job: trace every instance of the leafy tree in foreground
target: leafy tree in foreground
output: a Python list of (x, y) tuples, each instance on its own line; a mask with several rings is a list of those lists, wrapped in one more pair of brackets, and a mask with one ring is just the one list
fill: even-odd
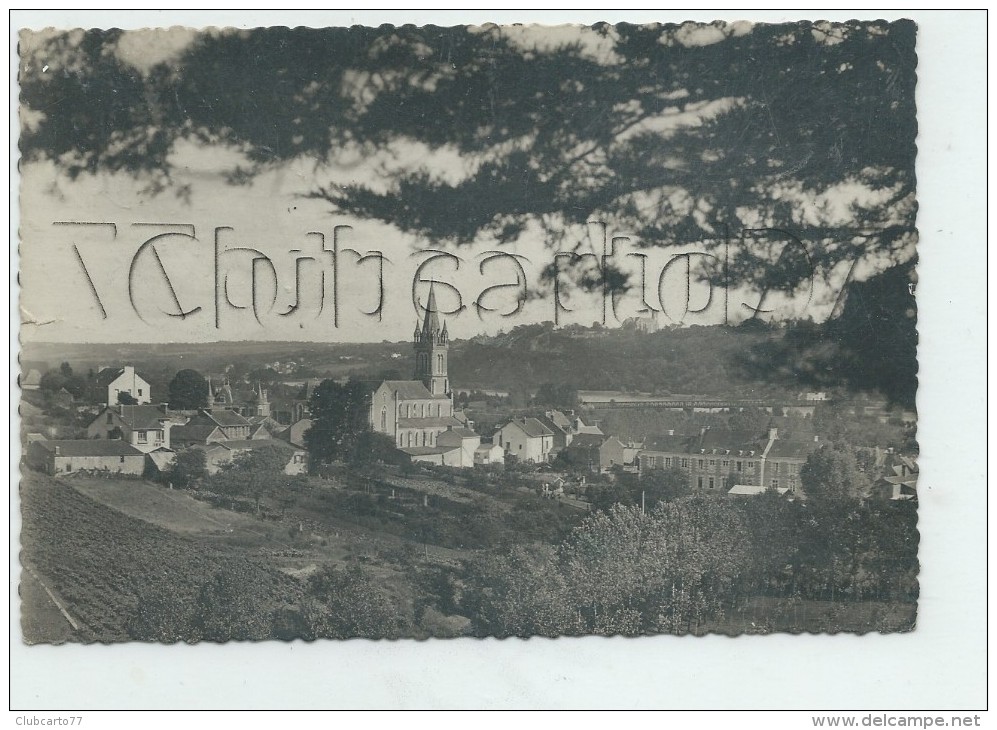
[(163, 478), (174, 486), (181, 488), (188, 488), (207, 476), (206, 459), (206, 452), (198, 448), (189, 448), (177, 451), (173, 463), (166, 471)]
[(816, 500), (854, 500), (867, 496), (869, 485), (867, 477), (860, 471), (854, 453), (846, 448), (830, 445), (819, 449), (810, 455), (800, 471), (801, 482), (806, 496)]
[(190, 410), (208, 407), (208, 385), (206, 379), (197, 371), (190, 368), (178, 371), (168, 386), (168, 404), (170, 408), (181, 410)]
[(314, 390), (310, 403), (313, 423), (303, 437), (313, 464), (327, 463), (339, 459), (348, 459), (355, 453), (362, 439), (370, 439), (367, 435), (370, 430), (368, 392), (366, 387), (361, 381), (349, 381), (344, 386), (332, 380), (325, 380)]
[(262, 446), (238, 454), (216, 474), (211, 477), (207, 487), (211, 490), (223, 494), (239, 497), (250, 497), (253, 501), (256, 512), (259, 513), (263, 498), (269, 495), (283, 492), (290, 488), (295, 480), (283, 472), (289, 461), (289, 451), (285, 448), (275, 445), (260, 445)]

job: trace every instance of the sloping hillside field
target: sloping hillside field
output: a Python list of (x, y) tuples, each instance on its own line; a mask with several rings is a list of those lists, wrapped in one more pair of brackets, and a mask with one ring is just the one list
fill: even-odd
[[(149, 626), (162, 622), (162, 612), (190, 610), (205, 600), (225, 600), (225, 585), (215, 591), (210, 582), (219, 575), (232, 586), (252, 586), (252, 593), (264, 596), (275, 612), (301, 594), (300, 584), (292, 578), (244, 558), (227, 556), (149, 523), (138, 520), (97, 503), (67, 485), (45, 476), (26, 472), (20, 487), (22, 511), (22, 614), (37, 622), (37, 616), (52, 616), (52, 623), (62, 625), (57, 633), (23, 622), (26, 642), (61, 640), (113, 642), (141, 636), (171, 640), (169, 634), (159, 636)], [(69, 629), (61, 623), (55, 609), (59, 610)]]

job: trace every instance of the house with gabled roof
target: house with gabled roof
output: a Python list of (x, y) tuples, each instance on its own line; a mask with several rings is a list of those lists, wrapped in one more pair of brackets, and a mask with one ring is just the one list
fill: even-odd
[(91, 439), (123, 440), (142, 452), (147, 453), (160, 448), (171, 448), (171, 430), (185, 422), (185, 418), (169, 411), (165, 404), (147, 405), (119, 405), (105, 406), (87, 426), (87, 437)]
[(525, 417), (512, 419), (497, 429), (492, 441), (502, 447), (506, 454), (514, 456), (521, 462), (534, 463), (541, 463), (549, 460), (554, 448), (554, 432), (535, 417)]
[(40, 389), (42, 376), (40, 372), (36, 369), (30, 369), (27, 373), (22, 376), (19, 383), (22, 390), (36, 390)]
[(215, 408), (201, 410), (183, 425), (173, 428), (172, 441), (178, 447), (232, 440), (269, 439), (269, 434), (262, 424), (255, 424), (245, 417), (231, 410)]
[(44, 440), (32, 442), (28, 447), (27, 460), (30, 465), (50, 475), (65, 474), (81, 471), (97, 471), (112, 474), (142, 475), (144, 471), (146, 454), (123, 440), (91, 439), (79, 439), (75, 440)]
[(114, 405), (120, 403), (121, 396), (126, 395), (138, 405), (151, 404), (151, 389), (148, 381), (135, 371), (134, 367), (130, 365), (119, 367), (108, 367), (102, 368), (96, 373), (95, 384), (98, 399), (108, 405)]

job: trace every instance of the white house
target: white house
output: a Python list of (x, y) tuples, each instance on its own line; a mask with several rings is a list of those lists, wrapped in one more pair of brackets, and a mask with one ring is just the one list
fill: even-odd
[(514, 418), (498, 429), (493, 438), (493, 443), (497, 444), (508, 454), (515, 456), (519, 461), (535, 463), (547, 462), (554, 447), (554, 432), (534, 417), (526, 418)]
[(438, 435), (436, 440), (439, 447), (455, 447), (460, 449), (459, 464), (453, 465), (465, 468), (471, 468), (475, 462), (475, 453), (480, 443), (480, 436), (472, 430), (464, 428), (450, 428)]
[(475, 450), (474, 459), (474, 463), (482, 465), (499, 464), (504, 464), (504, 450), (496, 443), (481, 443)]
[(122, 394), (126, 394), (134, 400), (134, 404), (143, 405), (151, 402), (151, 391), (149, 383), (136, 372), (133, 366), (128, 365), (120, 368), (102, 368), (97, 374), (96, 379), (99, 390), (102, 396), (106, 390), (106, 398), (104, 402), (108, 405), (117, 405)]

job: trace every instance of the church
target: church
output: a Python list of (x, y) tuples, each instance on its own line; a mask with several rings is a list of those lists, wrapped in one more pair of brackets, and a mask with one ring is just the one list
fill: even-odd
[(370, 422), (373, 430), (391, 436), (399, 449), (415, 460), (454, 466), (473, 466), (473, 452), (480, 443), (480, 438), (455, 416), (448, 372), (449, 336), (445, 322), (441, 328), (435, 295), (431, 284), (425, 316), (421, 329), (417, 323), (413, 336), (415, 359), (414, 380), (386, 380), (374, 391), (371, 401)]

